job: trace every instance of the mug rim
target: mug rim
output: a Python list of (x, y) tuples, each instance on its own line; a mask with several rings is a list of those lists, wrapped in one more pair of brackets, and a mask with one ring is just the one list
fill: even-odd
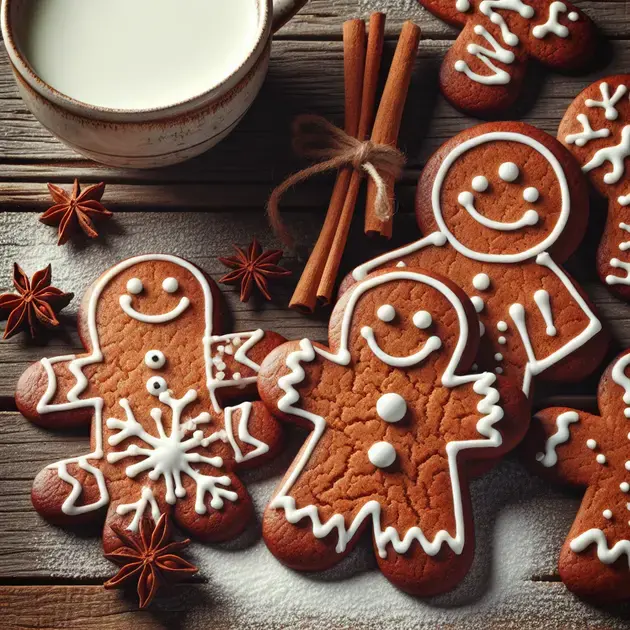
[[(272, 0), (254, 0), (262, 14), (254, 43), (242, 62), (227, 77), (198, 95), (164, 106), (137, 109), (115, 108), (94, 105), (74, 98), (56, 89), (39, 76), (21, 51), (14, 36), (13, 23), (9, 16), (14, 2), (24, 2), (24, 0), (2, 0), (0, 11), (0, 28), (11, 63), (20, 75), (40, 96), (58, 106), (82, 115), (90, 114), (94, 117), (98, 115), (110, 115), (116, 118), (134, 118), (172, 116), (195, 108), (214, 96), (229, 91), (249, 72), (264, 49), (271, 34)], [(37, 0), (25, 0), (32, 3)]]

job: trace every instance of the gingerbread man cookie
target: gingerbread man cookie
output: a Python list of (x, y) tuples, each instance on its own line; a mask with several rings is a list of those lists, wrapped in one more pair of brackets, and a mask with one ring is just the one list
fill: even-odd
[(600, 416), (577, 410), (562, 407), (545, 409), (537, 413), (523, 449), (527, 461), (540, 474), (552, 480), (587, 489), (579, 511), (560, 553), (559, 568), (561, 578), (568, 588), (580, 596), (605, 601), (623, 601), (630, 595), (630, 352), (626, 351), (610, 365), (600, 380), (598, 395)]
[[(372, 270), (385, 266), (411, 266), (434, 270), (456, 282), (470, 297), (479, 315), (482, 337), (477, 363), (480, 368), (510, 377), (529, 395), (533, 378), (538, 376), (547, 380), (580, 380), (596, 368), (605, 355), (608, 339), (590, 303), (561, 265), (576, 249), (585, 231), (588, 213), (588, 189), (579, 167), (560, 143), (546, 133), (523, 123), (505, 122), (480, 125), (464, 131), (446, 143), (431, 157), (420, 178), (417, 195), (416, 216), (424, 238), (360, 266), (352, 274), (354, 280), (361, 280)], [(346, 278), (342, 290), (353, 281)]]
[(276, 349), (263, 362), (259, 377), (259, 391), (264, 402), (284, 420), (307, 426), (313, 430), (271, 501), (263, 520), (263, 536), (273, 554), (290, 567), (301, 570), (323, 570), (340, 561), (353, 547), (366, 526), (371, 529), (379, 566), (387, 578), (406, 592), (425, 596), (449, 590), (466, 575), (473, 557), (474, 538), (467, 480), (514, 447), (528, 427), (529, 404), (518, 388), (492, 373), (469, 374), (480, 335), (474, 308), (462, 291), (447, 279), (422, 270), (402, 269), (375, 273), (346, 292), (333, 311), (329, 327), (329, 348), (309, 341), (290, 342)]
[(593, 83), (579, 94), (569, 107), (559, 127), (558, 138), (574, 155), (597, 190), (608, 202), (608, 212), (605, 230), (598, 252), (597, 261), (598, 275), (611, 291), (626, 300), (630, 300), (630, 257), (626, 253), (630, 246), (630, 213), (627, 207), (630, 203), (630, 181), (625, 168), (625, 161), (630, 155), (630, 75), (615, 75)]
[(261, 331), (221, 335), (220, 293), (212, 280), (191, 263), (171, 255), (147, 255), (125, 260), (102, 275), (87, 293), (79, 311), (78, 328), (86, 353), (42, 360), (25, 371), (17, 386), (16, 399), (19, 410), (35, 423), (54, 428), (91, 423), (91, 452), (49, 465), (36, 477), (32, 492), (33, 505), (45, 518), (62, 525), (100, 517), (107, 510), (103, 539), (106, 553), (121, 545), (111, 526), (136, 531), (142, 518), (168, 513), (180, 528), (207, 542), (233, 537), (242, 531), (252, 513), (251, 500), (234, 470), (263, 462), (277, 453), (281, 435), (278, 425), (260, 401), (224, 407), (223, 400), (255, 392), (259, 364), (267, 353), (285, 340), (277, 334)]
[(530, 58), (554, 70), (563, 71), (579, 69), (592, 56), (596, 43), (595, 29), (589, 18), (576, 7), (567, 2), (554, 0), (419, 0), (424, 7), (450, 24), (464, 28), (444, 58), (440, 75), (440, 84), (443, 94), (455, 107), (475, 115), (484, 116), (504, 110), (512, 105), (522, 92), (527, 65)]

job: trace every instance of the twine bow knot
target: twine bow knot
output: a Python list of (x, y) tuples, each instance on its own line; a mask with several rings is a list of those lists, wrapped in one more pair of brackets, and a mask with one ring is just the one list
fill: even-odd
[(377, 189), (375, 208), (376, 216), (382, 221), (386, 221), (393, 215), (384, 175), (398, 180), (405, 164), (405, 157), (396, 147), (375, 143), (370, 140), (362, 141), (350, 135), (321, 116), (315, 115), (300, 115), (294, 121), (292, 127), (294, 152), (301, 157), (316, 161), (313, 165), (290, 176), (272, 192), (268, 204), (268, 215), (273, 230), (287, 247), (293, 247), (293, 238), (284, 224), (280, 215), (279, 206), (280, 199), (292, 187), (316, 175), (350, 166), (359, 172), (363, 171), (372, 178)]

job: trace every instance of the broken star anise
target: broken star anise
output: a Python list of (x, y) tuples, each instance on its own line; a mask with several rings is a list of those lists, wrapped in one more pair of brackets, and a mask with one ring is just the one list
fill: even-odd
[(171, 542), (171, 524), (166, 514), (162, 514), (155, 526), (151, 519), (143, 518), (140, 523), (138, 535), (112, 525), (113, 530), (124, 545), (112, 552), (104, 554), (106, 558), (121, 566), (119, 573), (104, 584), (105, 589), (122, 587), (136, 582), (140, 608), (145, 608), (150, 604), (160, 587), (173, 583), (197, 572), (198, 568), (179, 556), (178, 552), (190, 545), (189, 539), (177, 542)]
[(70, 293), (65, 293), (51, 285), (51, 264), (42, 270), (36, 272), (31, 281), (18, 264), (14, 262), (13, 283), (18, 293), (8, 293), (0, 295), (0, 311), (9, 311), (3, 339), (8, 339), (23, 329), (28, 327), (32, 338), (36, 336), (38, 324), (48, 327), (55, 327), (59, 325), (56, 314), (71, 302), (74, 295)]
[(255, 238), (246, 251), (237, 246), (233, 245), (238, 255), (230, 257), (220, 257), (219, 261), (233, 270), (221, 278), (220, 282), (226, 284), (241, 284), (240, 302), (247, 302), (251, 296), (253, 290), (255, 286), (267, 300), (271, 300), (268, 285), (268, 280), (290, 275), (293, 273), (277, 264), (283, 256), (283, 252), (279, 250), (271, 250), (263, 252), (262, 248)]
[(93, 222), (93, 218), (110, 218), (113, 213), (106, 209), (100, 202), (105, 190), (105, 184), (101, 183), (88, 187), (82, 193), (78, 180), (75, 179), (71, 194), (56, 185), (49, 183), (48, 188), (55, 204), (40, 217), (40, 221), (50, 226), (58, 226), (58, 245), (64, 245), (73, 233), (79, 226), (89, 238), (96, 238), (98, 233)]

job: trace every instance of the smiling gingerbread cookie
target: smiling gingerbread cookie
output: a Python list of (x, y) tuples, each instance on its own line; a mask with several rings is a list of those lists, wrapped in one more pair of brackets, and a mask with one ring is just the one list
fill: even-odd
[(443, 95), (457, 107), (474, 115), (483, 116), (502, 111), (511, 106), (522, 93), (528, 62), (532, 59), (552, 69), (560, 71), (572, 71), (586, 65), (596, 46), (595, 28), (590, 19), (575, 6), (567, 2), (555, 0), (419, 0), (424, 7), (448, 23), (463, 29), (453, 45), (448, 51), (443, 62), (440, 75), (440, 84)]
[(278, 451), (281, 435), (278, 425), (261, 402), (244, 402), (235, 406), (224, 406), (229, 398), (254, 393), (259, 365), (265, 354), (285, 340), (277, 334), (261, 331), (220, 335), (220, 294), (213, 281), (191, 263), (170, 255), (147, 255), (126, 260), (103, 274), (86, 294), (77, 321), (86, 353), (42, 360), (28, 369), (18, 383), (16, 398), (19, 410), (33, 422), (51, 428), (75, 426), (91, 423), (91, 453), (54, 463), (39, 473), (33, 485), (32, 498), (35, 507), (45, 518), (62, 525), (101, 517), (108, 510), (103, 538), (106, 552), (121, 545), (111, 526), (137, 531), (141, 519), (166, 513), (184, 530), (205, 541), (219, 541), (241, 533), (252, 514), (251, 500), (234, 470), (264, 462)]
[(280, 561), (297, 570), (323, 570), (339, 562), (353, 548), (364, 529), (370, 528), (380, 569), (395, 585), (412, 594), (426, 596), (450, 590), (466, 575), (474, 555), (474, 540), (468, 479), (515, 446), (528, 428), (529, 406), (519, 388), (492, 373), (469, 373), (478, 345), (479, 329), (474, 307), (461, 290), (445, 278), (417, 269), (401, 269), (375, 273), (351, 288), (335, 306), (329, 326), (329, 347), (309, 341), (289, 342), (273, 351), (262, 364), (258, 388), (265, 403), (285, 420), (309, 427), (310, 435), (272, 499), (263, 519), (263, 535), (270, 550)]
[(550, 380), (580, 380), (597, 367), (606, 352), (608, 338), (590, 303), (561, 265), (576, 249), (585, 231), (588, 214), (588, 189), (579, 167), (564, 147), (548, 134), (526, 124), (508, 122), (479, 125), (461, 133), (442, 146), (430, 159), (420, 178), (417, 195), (416, 216), (425, 238), (359, 266), (344, 283), (342, 290), (377, 268), (410, 266), (430, 269), (455, 281), (470, 297), (479, 315), (482, 337), (477, 362), (480, 368), (510, 377), (529, 395), (534, 377)]

